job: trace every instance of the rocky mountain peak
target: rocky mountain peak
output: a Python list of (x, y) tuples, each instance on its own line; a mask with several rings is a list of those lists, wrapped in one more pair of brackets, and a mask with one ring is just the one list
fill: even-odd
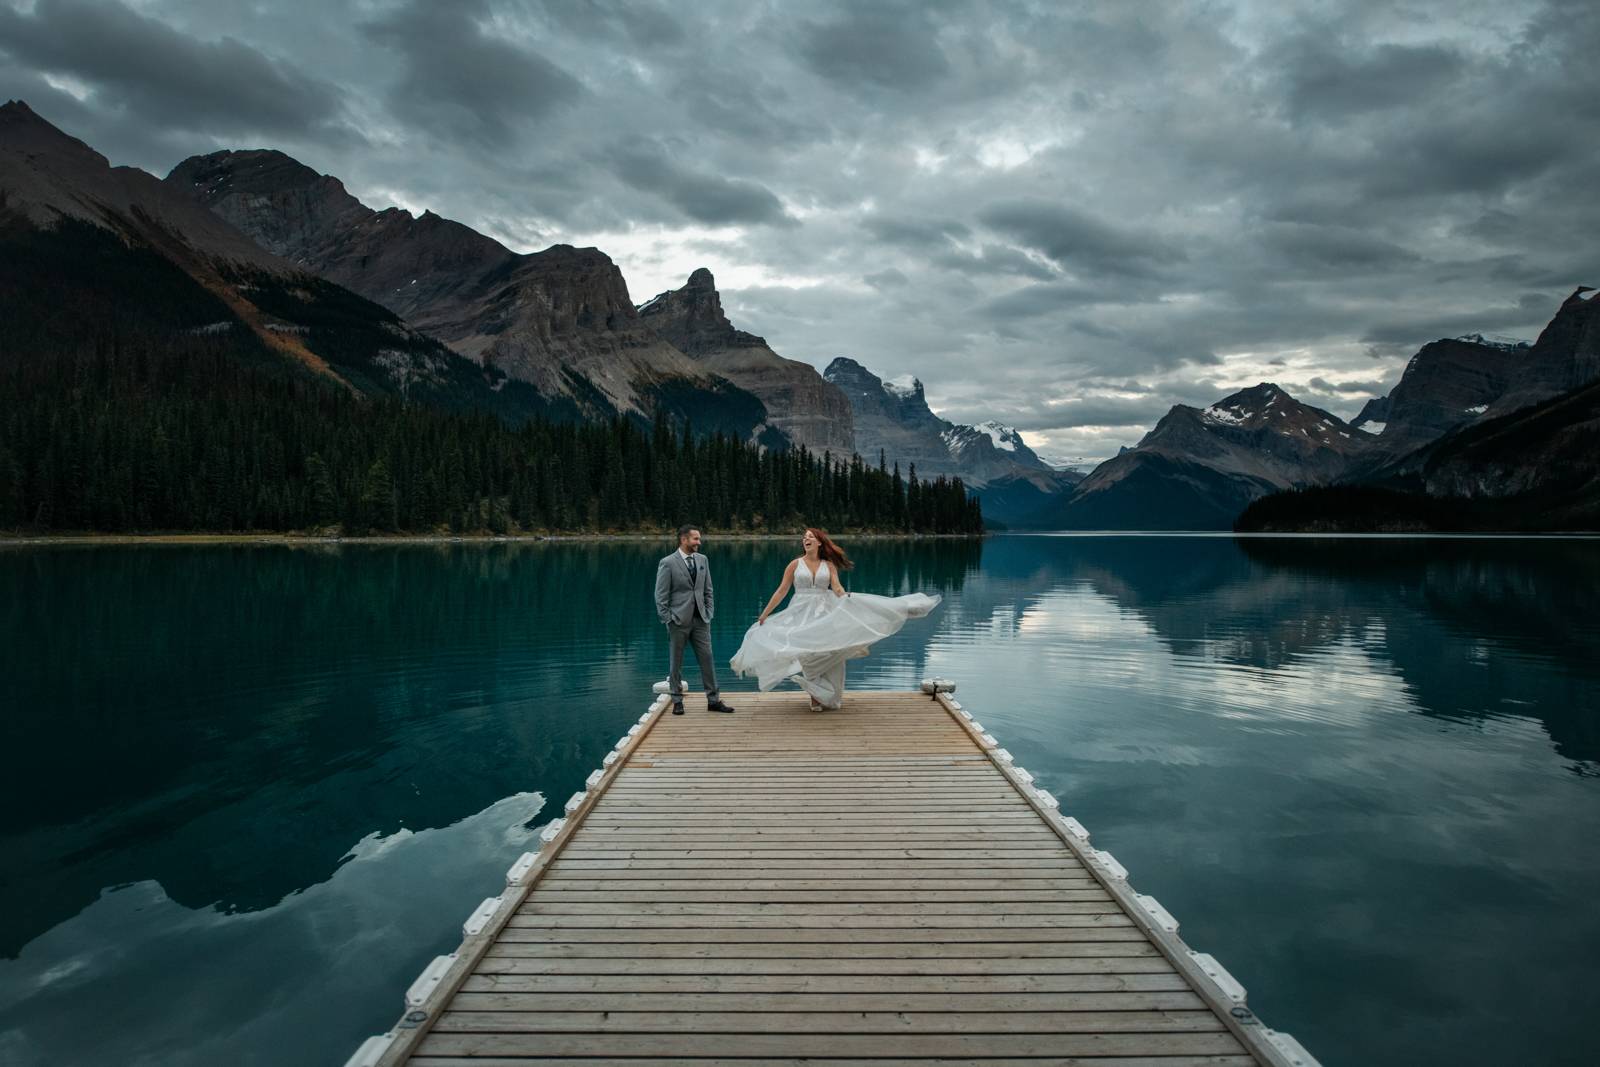
[(659, 294), (638, 308), (638, 313), (656, 333), (689, 355), (699, 356), (728, 349), (766, 347), (766, 341), (760, 337), (735, 328), (724, 313), (712, 272), (703, 266), (692, 273), (683, 287)]
[(25, 153), (45, 152), (58, 157), (77, 157), (87, 166), (110, 169), (109, 161), (82, 141), (67, 134), (36, 113), (23, 100), (15, 99), (0, 105), (0, 137), (8, 146)]
[(927, 405), (923, 383), (911, 374), (891, 379), (882, 379), (849, 357), (836, 357), (824, 371), (822, 376), (846, 392), (858, 414), (864, 410), (874, 410), (902, 421), (938, 424), (941, 431), (948, 425), (933, 414)]

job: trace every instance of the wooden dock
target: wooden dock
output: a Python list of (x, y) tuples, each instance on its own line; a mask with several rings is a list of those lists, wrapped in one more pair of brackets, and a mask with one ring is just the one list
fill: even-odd
[(1162, 1067), (1246, 1065), (1314, 1067), (1316, 1061), (1287, 1035), (1268, 1030), (1245, 1005), (1244, 992), (1211, 957), (1190, 951), (1161, 905), (1132, 891), (1123, 872), (948, 693), (856, 692), (839, 712), (811, 713), (803, 693), (732, 694), (736, 715), (711, 714), (692, 696), (685, 716), (666, 715), (667, 698), (659, 697), (545, 833), (545, 845), (513, 866), (505, 891), (472, 913), (459, 951), (436, 960), (407, 993), (407, 1013), (390, 1033), (370, 1039), (350, 1058), (351, 1067), (542, 1064), (790, 1064), (1034, 1063)]

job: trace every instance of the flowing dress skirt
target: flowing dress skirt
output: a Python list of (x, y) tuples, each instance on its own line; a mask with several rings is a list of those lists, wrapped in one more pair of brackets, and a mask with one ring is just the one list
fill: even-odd
[(844, 691), (845, 664), (848, 660), (866, 656), (874, 643), (899, 631), (908, 619), (926, 616), (940, 603), (940, 597), (917, 593), (895, 597), (856, 593), (837, 598), (829, 588), (807, 589), (797, 585), (788, 608), (770, 615), (765, 624), (751, 625), (730, 665), (739, 676), (755, 675), (762, 692), (773, 689), (786, 680), (793, 680), (826, 708), (840, 708)]

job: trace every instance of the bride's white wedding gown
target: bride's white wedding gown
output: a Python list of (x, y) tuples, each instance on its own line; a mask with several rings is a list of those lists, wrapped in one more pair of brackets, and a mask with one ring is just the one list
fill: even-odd
[(826, 708), (840, 708), (844, 691), (845, 664), (849, 659), (865, 657), (873, 643), (900, 630), (908, 619), (925, 616), (939, 604), (941, 598), (920, 593), (891, 597), (857, 593), (838, 598), (831, 589), (832, 573), (827, 561), (821, 561), (814, 576), (802, 558), (795, 571), (791, 604), (769, 616), (764, 624), (751, 625), (730, 665), (739, 676), (756, 675), (761, 691), (771, 690), (787, 679), (792, 679)]

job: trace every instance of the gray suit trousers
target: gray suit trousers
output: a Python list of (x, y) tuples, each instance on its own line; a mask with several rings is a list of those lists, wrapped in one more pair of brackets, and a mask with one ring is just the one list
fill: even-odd
[(669, 682), (674, 700), (680, 699), (682, 681), (681, 676), (685, 645), (692, 643), (699, 666), (702, 680), (708, 700), (717, 700), (719, 691), (712, 654), (709, 625), (696, 609), (688, 625), (667, 624), (670, 646), (670, 665)]

